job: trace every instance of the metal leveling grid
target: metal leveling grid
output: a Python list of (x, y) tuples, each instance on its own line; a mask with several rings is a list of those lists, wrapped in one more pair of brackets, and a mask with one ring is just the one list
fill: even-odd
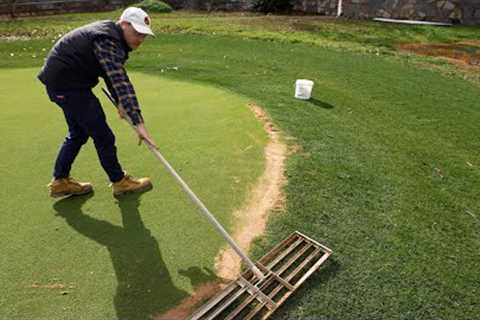
[(323, 264), (332, 253), (330, 249), (320, 244), (314, 240), (296, 231), (274, 248), (255, 264), (266, 276), (259, 280), (251, 270), (246, 271), (190, 316), (189, 320), (231, 320), (266, 319), (298, 288)]

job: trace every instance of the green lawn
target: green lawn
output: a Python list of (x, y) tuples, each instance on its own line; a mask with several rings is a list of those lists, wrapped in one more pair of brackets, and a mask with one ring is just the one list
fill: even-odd
[[(349, 21), (326, 21), (322, 19), (294, 17), (218, 16), (179, 13), (174, 15), (156, 16), (158, 37), (150, 40), (129, 60), (129, 68), (149, 74), (154, 78), (195, 81), (226, 89), (254, 100), (267, 110), (290, 144), (300, 150), (289, 157), (287, 165), (286, 209), (277, 211), (269, 223), (266, 235), (257, 241), (253, 254), (258, 257), (291, 232), (298, 229), (333, 249), (334, 254), (326, 265), (277, 312), (276, 319), (475, 319), (480, 313), (479, 287), (480, 204), (478, 193), (480, 186), (480, 106), (479, 84), (463, 80), (455, 70), (451, 77), (418, 64), (421, 59), (396, 55), (393, 49), (395, 43), (412, 41), (449, 42), (478, 38), (479, 27), (438, 28), (398, 26)], [(12, 23), (0, 22), (0, 34), (27, 34), (35, 25), (42, 37), (21, 41), (2, 41), (0, 48), (0, 68), (41, 65), (42, 48), (48, 48), (55, 33), (100, 17), (115, 16), (116, 12), (97, 15), (78, 15), (38, 18)], [(21, 206), (9, 206), (9, 224), (2, 224), (10, 252), (21, 252), (22, 248), (33, 246), (33, 251), (47, 247), (52, 257), (60, 251), (54, 241), (55, 231), (34, 229), (36, 216), (25, 216), (27, 208), (39, 205), (32, 201), (20, 201)], [(20, 127), (22, 117), (2, 113), (2, 133), (12, 141), (29, 141)], [(293, 83), (298, 77), (315, 80), (314, 99), (304, 102), (293, 99)], [(43, 173), (27, 178), (19, 171), (18, 185), (27, 182), (32, 195), (48, 174), (47, 167)], [(45, 143), (36, 143), (37, 152), (23, 143), (18, 151), (29, 156), (25, 161), (42, 156)], [(44, 241), (33, 241), (24, 235), (21, 241), (13, 242), (11, 238), (18, 230), (38, 232)], [(79, 308), (86, 304), (98, 307), (93, 296), (99, 292), (88, 287), (81, 288), (93, 298), (71, 304)], [(157, 239), (163, 258), (175, 261), (179, 252), (163, 246), (161, 239)], [(106, 206), (115, 204), (96, 195), (83, 207)], [(13, 268), (38, 273), (32, 266), (9, 262), (8, 276), (14, 277)], [(40, 308), (35, 301), (23, 300), (16, 310)], [(154, 206), (148, 199), (158, 192), (158, 188), (143, 197), (142, 206)], [(153, 226), (164, 221), (142, 210), (142, 217), (148, 215)], [(161, 139), (163, 126), (151, 123), (152, 131)], [(49, 212), (46, 219), (61, 225), (66, 223)], [(62, 230), (64, 237), (82, 237), (70, 229)], [(165, 146), (177, 151), (179, 142), (170, 139)], [(37, 119), (54, 116), (35, 109)], [(77, 273), (88, 270), (70, 262)], [(55, 309), (53, 302), (42, 306), (45, 311)], [(81, 256), (87, 248), (87, 244), (77, 246)], [(181, 237), (184, 244), (195, 243), (194, 239)], [(19, 166), (18, 160), (5, 168), (12, 175), (11, 166)], [(10, 203), (15, 199), (10, 194), (1, 196)], [(203, 193), (213, 192), (209, 184), (202, 188)], [(135, 164), (138, 153), (125, 161)], [(173, 153), (180, 164), (185, 155)], [(304, 28), (295, 27), (291, 20), (297, 20)], [(2, 83), (14, 84), (2, 75)], [(85, 263), (93, 264), (96, 259), (89, 257)], [(158, 97), (169, 95), (158, 89)], [(67, 281), (78, 281), (79, 273)], [(170, 194), (160, 195), (168, 202)], [(84, 319), (98, 319), (86, 314)], [(192, 170), (189, 163), (184, 170)], [(172, 217), (172, 223), (181, 223)]]
[[(3, 69), (0, 74), (0, 98), (3, 103), (1, 135), (8, 137), (2, 147), (1, 175), (5, 184), (0, 193), (4, 216), (0, 229), (3, 258), (0, 263), (1, 277), (0, 284), (5, 293), (0, 300), (0, 319), (143, 319), (172, 307), (192, 292), (193, 287), (202, 281), (211, 280), (214, 260), (223, 242), (153, 155), (145, 148), (136, 146), (136, 136), (126, 123), (121, 122), (109, 102), (103, 98), (109, 120), (116, 135), (121, 163), (132, 175), (150, 175), (155, 188), (141, 197), (127, 196), (118, 201), (113, 198), (106, 174), (101, 169), (92, 142), (88, 143), (76, 162), (72, 175), (92, 182), (96, 190), (94, 196), (54, 201), (48, 197), (46, 188), (58, 147), (66, 132), (62, 111), (48, 100), (41, 85), (34, 79), (38, 69)], [(263, 170), (263, 148), (267, 139), (262, 127), (248, 108), (246, 98), (203, 85), (168, 80), (133, 72), (130, 77), (137, 86), (147, 124), (164, 155), (225, 225), (231, 227), (233, 211), (241, 206), (249, 189)]]

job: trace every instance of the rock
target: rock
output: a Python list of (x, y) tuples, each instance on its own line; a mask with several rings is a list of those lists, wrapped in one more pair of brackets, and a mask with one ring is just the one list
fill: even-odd
[(457, 7), (454, 11), (453, 10), (449, 16), (450, 19), (459, 20), (463, 19), (462, 18), (462, 11), (458, 8)]
[(446, 10), (451, 10), (455, 9), (456, 5), (449, 1), (446, 1), (444, 5), (443, 4), (443, 9)]
[(474, 15), (474, 19), (479, 20), (480, 22), (480, 9), (476, 9), (478, 10), (475, 10), (473, 17)]
[(420, 11), (420, 12), (417, 13), (418, 18), (421, 20), (425, 19), (426, 15), (427, 16), (425, 12)]
[(377, 14), (380, 17), (386, 18), (390, 18), (391, 16), (391, 14), (387, 11), (383, 9), (380, 9)]

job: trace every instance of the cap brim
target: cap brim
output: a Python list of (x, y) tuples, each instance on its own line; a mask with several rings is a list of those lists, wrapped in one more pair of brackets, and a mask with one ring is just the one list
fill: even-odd
[(130, 22), (132, 26), (138, 33), (145, 34), (153, 36), (155, 36), (155, 35), (149, 26), (141, 25), (136, 23)]

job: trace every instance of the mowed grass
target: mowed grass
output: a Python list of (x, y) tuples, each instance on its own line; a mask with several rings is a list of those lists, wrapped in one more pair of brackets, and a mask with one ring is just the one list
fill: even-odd
[[(298, 291), (276, 315), (274, 319), (475, 319), (480, 312), (480, 277), (477, 271), (480, 260), (480, 202), (477, 197), (480, 186), (480, 128), (479, 87), (458, 77), (450, 77), (418, 66), (412, 59), (401, 59), (380, 53), (392, 44), (409, 38), (453, 42), (475, 37), (478, 27), (442, 28), (388, 26), (366, 22), (324, 22), (320, 19), (295, 17), (302, 23), (329, 24), (334, 35), (330, 38), (313, 29), (311, 35), (330, 45), (304, 41), (304, 32), (294, 29), (284, 34), (288, 41), (273, 37), (257, 37), (277, 25), (274, 17), (254, 17), (245, 29), (254, 28), (254, 34), (243, 34), (236, 21), (250, 18), (188, 15), (158, 16), (157, 21), (167, 24), (157, 38), (147, 41), (140, 51), (132, 55), (128, 67), (156, 77), (197, 81), (228, 89), (254, 100), (268, 111), (275, 123), (284, 133), (286, 140), (297, 152), (290, 156), (287, 165), (286, 209), (275, 211), (265, 236), (257, 241), (253, 254), (258, 257), (294, 230), (299, 230), (332, 248), (334, 254), (326, 265)], [(47, 32), (45, 37), (28, 41), (2, 42), (0, 66), (39, 66), (41, 59), (30, 54), (50, 45), (51, 34)], [(315, 80), (314, 99), (304, 102), (293, 99), (293, 83), (298, 77)], [(70, 17), (56, 17), (58, 25), (78, 25), (98, 16), (86, 15), (70, 23)], [(173, 27), (179, 23), (198, 27), (193, 29)], [(341, 46), (342, 39), (352, 39), (353, 45)], [(367, 37), (372, 37), (370, 44), (362, 41)], [(372, 29), (365, 33), (365, 23)]]
[[(446, 78), (437, 73), (372, 55), (367, 56), (300, 45), (288, 46), (282, 43), (197, 36), (165, 35), (157, 42), (150, 42), (132, 65), (157, 74), (162, 65), (175, 64), (180, 66), (182, 72), (167, 74), (176, 78), (193, 78), (235, 89), (244, 94), (253, 97), (270, 112), (274, 120), (290, 138), (290, 144), (300, 146), (300, 150), (289, 158), (287, 172), (288, 177), (286, 211), (280, 210), (270, 222), (266, 237), (258, 241), (255, 256), (260, 256), (294, 230), (300, 230), (332, 248), (335, 252), (329, 263), (276, 315), (275, 319), (436, 319), (470, 319), (475, 317), (480, 307), (478, 295), (480, 280), (476, 267), (480, 260), (480, 254), (475, 248), (480, 244), (479, 227), (480, 204), (477, 195), (480, 184), (478, 128), (480, 113), (478, 105), (479, 89), (466, 81)], [(297, 77), (315, 80), (314, 99), (307, 103), (293, 100), (293, 82)], [(160, 68), (148, 63), (159, 52)], [(224, 49), (212, 51), (212, 47)]]
[[(120, 161), (132, 175), (148, 175), (153, 179), (154, 189), (140, 197), (128, 196), (118, 200), (112, 197), (107, 178), (101, 168), (91, 140), (76, 160), (72, 176), (93, 182), (96, 195), (55, 201), (48, 197), (46, 188), (58, 147), (66, 132), (62, 111), (48, 100), (41, 85), (35, 79), (37, 69), (2, 69), (0, 95), (3, 105), (1, 134), (10, 138), (2, 146), (1, 175), (5, 184), (0, 193), (3, 217), (0, 229), (3, 257), (0, 264), (2, 275), (0, 282), (4, 293), (0, 301), (0, 319), (146, 319), (173, 306), (191, 293), (194, 286), (213, 278), (214, 258), (224, 243), (154, 156), (144, 147), (136, 146), (136, 136), (126, 123), (120, 121), (109, 101), (102, 99), (110, 123), (116, 135)], [(232, 225), (232, 212), (243, 204), (247, 193), (263, 170), (263, 147), (267, 139), (262, 127), (248, 108), (246, 98), (217, 89), (200, 85), (167, 80), (138, 73), (131, 73), (131, 78), (137, 86), (146, 122), (165, 156), (217, 216), (230, 229)]]

